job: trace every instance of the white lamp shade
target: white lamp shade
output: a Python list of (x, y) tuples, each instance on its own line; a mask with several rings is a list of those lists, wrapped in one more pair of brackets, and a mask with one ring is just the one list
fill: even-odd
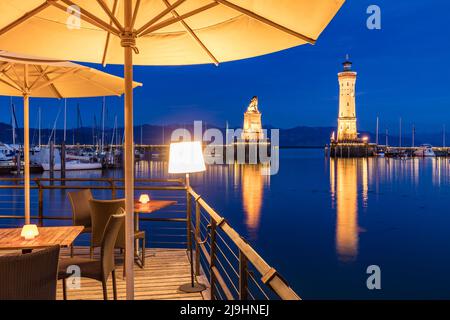
[(201, 143), (197, 141), (192, 142), (187, 142), (173, 143), (170, 145), (169, 166), (168, 172), (173, 174), (188, 173), (192, 173), (201, 172), (206, 170), (202, 149)]
[(147, 204), (150, 200), (150, 198), (148, 194), (142, 194), (141, 196), (140, 194), (139, 202), (143, 204)]
[(33, 239), (40, 234), (39, 233), (37, 226), (33, 224), (28, 224), (30, 225), (24, 225), (21, 232), (21, 237), (25, 238), (27, 240)]

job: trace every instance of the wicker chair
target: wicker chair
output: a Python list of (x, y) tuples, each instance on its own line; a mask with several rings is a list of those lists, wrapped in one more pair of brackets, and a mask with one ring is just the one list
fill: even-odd
[(72, 274), (67, 273), (68, 267), (72, 265), (80, 267), (81, 277), (84, 277), (100, 281), (102, 283), (104, 300), (108, 300), (106, 284), (110, 274), (112, 275), (113, 293), (114, 300), (117, 300), (117, 291), (115, 271), (115, 266), (114, 249), (118, 234), (123, 225), (125, 217), (124, 209), (119, 208), (116, 214), (110, 216), (106, 225), (102, 238), (100, 260), (80, 258), (73, 258), (61, 259), (59, 265), (58, 279), (62, 280), (63, 286), (63, 297), (65, 301), (67, 299), (66, 280)]
[[(68, 192), (68, 197), (70, 201), (72, 209), (72, 218), (74, 226), (84, 226), (82, 233), (92, 233), (91, 210), (89, 201), (93, 199), (93, 197), (90, 189), (86, 189), (80, 191), (72, 192)], [(72, 244), (70, 252), (72, 258), (74, 249)]]
[(0, 300), (56, 300), (56, 286), (59, 254), (60, 250), (59, 246), (54, 246), (27, 254), (0, 256)]
[[(116, 212), (120, 208), (125, 208), (125, 199), (111, 200), (96, 200), (94, 199), (90, 201), (92, 216), (92, 230), (91, 253), (94, 248), (100, 246), (101, 237), (106, 224), (110, 216)], [(135, 240), (141, 240), (141, 251), (139, 259), (140, 261), (140, 267), (143, 268), (145, 264), (145, 231), (137, 231), (135, 234)], [(122, 227), (117, 238), (115, 247), (125, 251), (125, 226)]]

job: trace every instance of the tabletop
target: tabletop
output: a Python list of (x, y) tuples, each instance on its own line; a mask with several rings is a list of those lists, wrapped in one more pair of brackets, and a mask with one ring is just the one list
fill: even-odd
[(59, 245), (62, 247), (69, 247), (83, 230), (84, 226), (64, 226), (62, 227), (38, 227), (39, 235), (33, 239), (25, 240), (21, 235), (22, 228), (10, 228), (0, 229), (0, 250), (36, 249), (43, 248), (55, 245)]
[(135, 201), (134, 208), (135, 213), (144, 214), (148, 214), (176, 204), (177, 202), (178, 201), (157, 200), (151, 200), (147, 203), (145, 204), (138, 202), (140, 201)]

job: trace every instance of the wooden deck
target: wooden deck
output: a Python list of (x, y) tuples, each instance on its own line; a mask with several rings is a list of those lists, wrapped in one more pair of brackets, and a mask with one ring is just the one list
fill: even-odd
[[(146, 249), (146, 255), (145, 268), (141, 269), (138, 265), (135, 264), (135, 299), (140, 300), (202, 300), (207, 297), (204, 292), (205, 297), (200, 293), (184, 293), (179, 291), (178, 287), (183, 284), (190, 282), (190, 266), (187, 253), (185, 249)], [(67, 289), (67, 296), (68, 300), (96, 300), (103, 299), (102, 286), (100, 282), (81, 277), (81, 289)], [(116, 272), (117, 279), (118, 299), (125, 299), (125, 282), (123, 276), (123, 269), (120, 263)], [(76, 247), (74, 252), (76, 256), (84, 256), (88, 257), (90, 250), (86, 247)], [(112, 289), (112, 280), (108, 280), (108, 299), (112, 300), (113, 296)], [(58, 281), (57, 300), (62, 299), (62, 286), (61, 281)], [(62, 249), (61, 256), (69, 256), (69, 251), (66, 249)], [(94, 256), (98, 258), (98, 250)]]

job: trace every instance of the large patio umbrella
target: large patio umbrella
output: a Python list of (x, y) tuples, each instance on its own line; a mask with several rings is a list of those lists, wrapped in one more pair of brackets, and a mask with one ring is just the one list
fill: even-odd
[[(70, 62), (58, 60), (45, 59), (19, 54), (15, 54), (4, 51), (0, 51), (0, 95), (13, 96), (23, 96), (24, 106), (24, 185), (25, 207), (25, 223), (30, 224), (30, 190), (29, 143), (29, 97), (50, 98), (73, 98), (103, 96), (122, 95), (124, 91), (123, 78), (115, 76), (84, 66)], [(141, 84), (133, 83), (134, 87)]]
[[(95, 0), (29, 0), (25, 1), (3, 0), (0, 4), (0, 48), (31, 54), (36, 54), (63, 59), (103, 63), (113, 63), (124, 64), (125, 88), (125, 162), (126, 234), (127, 252), (133, 253), (133, 199), (134, 195), (133, 126), (133, 104), (132, 87), (133, 64), (144, 65), (179, 65), (213, 63), (217, 65), (222, 62), (258, 56), (309, 43), (313, 45), (323, 31), (346, 0)], [(127, 299), (133, 298), (134, 287), (133, 278), (133, 258), (131, 254), (126, 257), (127, 287)]]

